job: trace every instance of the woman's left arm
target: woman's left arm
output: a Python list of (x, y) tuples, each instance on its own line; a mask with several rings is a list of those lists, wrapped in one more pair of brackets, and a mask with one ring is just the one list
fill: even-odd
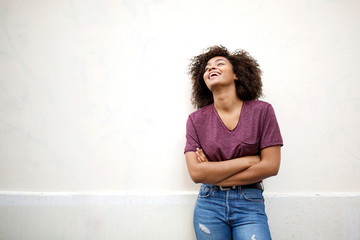
[(258, 163), (253, 165), (245, 170), (238, 173), (220, 182), (215, 184), (221, 186), (226, 186), (245, 185), (255, 183), (261, 181), (266, 178), (277, 175), (280, 167), (281, 151), (281, 146), (271, 146), (261, 150), (261, 156), (260, 154), (261, 161)]

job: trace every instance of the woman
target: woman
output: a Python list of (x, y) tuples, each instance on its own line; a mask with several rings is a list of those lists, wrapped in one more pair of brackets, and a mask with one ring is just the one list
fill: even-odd
[(213, 46), (191, 60), (189, 73), (192, 79), (192, 103), (198, 110), (189, 115), (187, 126), (185, 154), (189, 174), (195, 183), (202, 183), (194, 212), (194, 227), (197, 239), (217, 239), (221, 240), (232, 239), (267, 240), (271, 238), (264, 206), (262, 179), (277, 175), (280, 164), (280, 149), (283, 143), (278, 124), (272, 106), (268, 103), (257, 100), (262, 94), (261, 71), (258, 64), (247, 52), (240, 50), (230, 53), (224, 46)]

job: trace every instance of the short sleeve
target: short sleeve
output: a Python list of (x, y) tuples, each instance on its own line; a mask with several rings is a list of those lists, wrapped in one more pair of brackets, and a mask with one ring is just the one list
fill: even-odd
[(267, 108), (266, 113), (262, 116), (264, 116), (262, 123), (263, 122), (262, 134), (260, 140), (260, 149), (261, 149), (272, 146), (276, 146), (278, 145), (283, 146), (283, 141), (278, 123), (275, 114), (273, 107), (269, 104)]
[(190, 116), (189, 116), (187, 121), (186, 128), (186, 143), (184, 151), (184, 153), (191, 151), (196, 151), (196, 148), (200, 148), (199, 140), (197, 135), (196, 130), (194, 126)]

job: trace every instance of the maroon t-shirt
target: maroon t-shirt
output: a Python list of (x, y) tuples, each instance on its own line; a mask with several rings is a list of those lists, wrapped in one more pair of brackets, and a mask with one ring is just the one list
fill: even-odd
[(250, 155), (259, 155), (261, 149), (271, 146), (279, 145), (282, 146), (283, 142), (280, 131), (273, 108), (270, 104), (263, 101), (254, 100), (256, 101), (244, 101), (241, 112), (238, 124), (233, 130), (229, 130), (222, 121), (215, 109), (214, 104), (206, 106), (190, 114), (187, 121), (186, 134), (186, 144), (184, 152), (192, 151), (196, 151), (196, 148), (202, 148), (209, 161), (222, 161)]

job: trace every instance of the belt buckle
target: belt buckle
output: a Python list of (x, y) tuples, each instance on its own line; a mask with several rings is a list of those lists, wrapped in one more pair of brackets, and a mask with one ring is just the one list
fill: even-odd
[(219, 186), (220, 190), (225, 191), (232, 189), (231, 185), (230, 187), (227, 187)]

